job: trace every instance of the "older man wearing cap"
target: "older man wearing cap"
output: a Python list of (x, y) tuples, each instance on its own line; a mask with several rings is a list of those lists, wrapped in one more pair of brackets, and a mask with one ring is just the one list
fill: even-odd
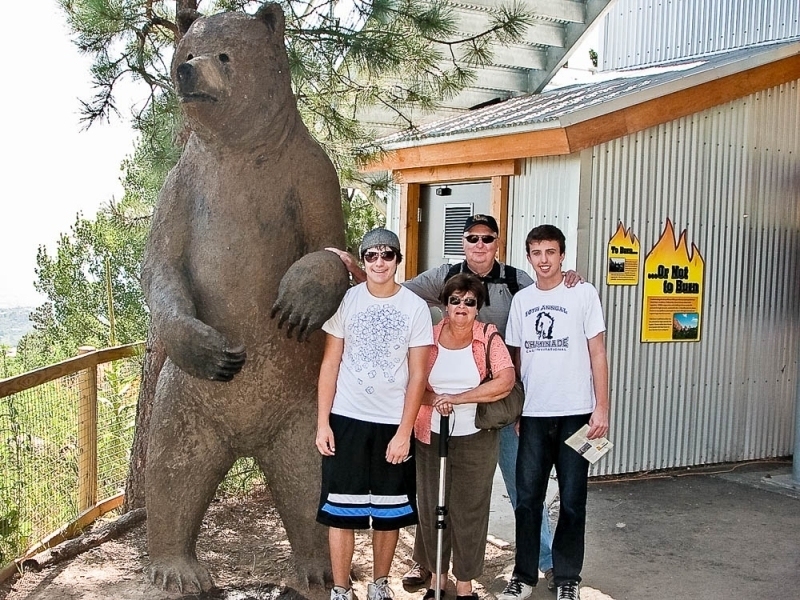
[(367, 281), (348, 290), (337, 311), (323, 326), (327, 336), (318, 385), (318, 422), (316, 445), (322, 456), (322, 486), (317, 521), (329, 527), (329, 543), (334, 583), (330, 600), (352, 600), (350, 575), (354, 546), (354, 529), (373, 528), (373, 582), (368, 585), (368, 600), (386, 600), (394, 596), (387, 581), (401, 526), (417, 524), (415, 474), (412, 446), (413, 428), (425, 389), (428, 357), (433, 342), (431, 316), (425, 301), (395, 282), (395, 273), (402, 258), (397, 237), (393, 232), (378, 227), (364, 236), (360, 249)]
[[(490, 215), (476, 214), (467, 218), (463, 232), (463, 249), (466, 260), (455, 264), (447, 263), (427, 270), (402, 284), (432, 306), (438, 306), (440, 294), (447, 280), (458, 273), (465, 272), (478, 276), (487, 288), (486, 301), (478, 316), (478, 320), (494, 324), (501, 333), (505, 332), (513, 296), (518, 290), (533, 284), (533, 280), (526, 272), (495, 260), (500, 243), (498, 222)], [(518, 446), (518, 437), (512, 424), (501, 430), (498, 462), (512, 506), (516, 508), (516, 461)], [(547, 510), (544, 506), (540, 541), (539, 567), (547, 580), (548, 589), (554, 590), (552, 555), (552, 537)], [(421, 586), (429, 581), (431, 574), (421, 565), (415, 564), (403, 578), (404, 586)], [(332, 248), (327, 248), (339, 254), (356, 282), (363, 281), (366, 275), (349, 253)], [(572, 287), (581, 281), (580, 276), (572, 270), (565, 274), (565, 285)]]

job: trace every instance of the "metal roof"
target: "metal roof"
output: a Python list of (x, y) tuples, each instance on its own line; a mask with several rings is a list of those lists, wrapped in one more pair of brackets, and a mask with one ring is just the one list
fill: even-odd
[[(455, 47), (455, 62), (474, 71), (474, 80), (452, 98), (444, 99), (433, 113), (406, 109), (416, 123), (429, 122), (453, 115), (459, 115), (475, 106), (541, 91), (570, 56), (595, 22), (602, 17), (609, 8), (612, 0), (514, 0), (513, 5), (528, 15), (530, 21), (518, 43), (491, 43), (492, 58), (489, 64), (475, 68), (464, 62), (461, 47)], [(456, 30), (449, 41), (468, 39), (491, 28), (493, 18), (501, 14), (504, 6), (512, 3), (495, 0), (445, 0), (446, 9), (454, 18)], [(393, 132), (404, 126), (405, 120), (401, 120), (395, 113), (378, 105), (358, 107), (357, 120), (379, 131)], [(451, 48), (443, 44), (433, 43), (442, 55), (441, 67), (446, 70), (451, 68)]]
[(462, 115), (427, 124), (382, 138), (377, 144), (388, 150), (421, 145), (567, 126), (605, 114), (708, 81), (763, 65), (800, 52), (800, 37), (787, 41), (763, 44), (693, 59), (683, 60), (644, 69), (599, 73), (589, 82), (515, 98)]

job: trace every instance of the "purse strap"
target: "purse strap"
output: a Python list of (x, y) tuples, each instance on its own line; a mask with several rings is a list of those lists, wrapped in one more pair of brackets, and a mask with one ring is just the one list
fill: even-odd
[(489, 323), (485, 323), (483, 330), (485, 339), (487, 340), (485, 344), (485, 353), (486, 375), (483, 381), (487, 381), (493, 378), (491, 367), (490, 354), (490, 349), (494, 338), (500, 334), (496, 331), (489, 335), (488, 340), (486, 337), (486, 332), (488, 328)]

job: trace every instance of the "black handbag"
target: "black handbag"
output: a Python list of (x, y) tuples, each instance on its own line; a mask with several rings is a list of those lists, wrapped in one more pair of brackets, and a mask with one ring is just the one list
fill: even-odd
[[(493, 402), (477, 404), (475, 420), (475, 427), (481, 429), (499, 429), (515, 422), (522, 414), (525, 396), (521, 380), (516, 380), (514, 386), (508, 396)], [(500, 336), (496, 331), (489, 335), (486, 345), (486, 376), (481, 383), (485, 383), (493, 378), (490, 361), (490, 350), (492, 342), (495, 336)]]

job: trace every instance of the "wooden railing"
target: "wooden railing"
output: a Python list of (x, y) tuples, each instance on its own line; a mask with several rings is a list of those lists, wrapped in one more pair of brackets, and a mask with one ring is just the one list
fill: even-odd
[[(75, 482), (73, 499), (77, 512), (56, 530), (49, 533), (33, 530), (33, 536), (40, 541), (32, 545), (17, 559), (0, 569), (0, 582), (12, 574), (21, 560), (56, 544), (70, 536), (107, 512), (122, 505), (123, 494), (118, 491), (98, 500), (98, 428), (107, 426), (98, 424), (98, 370), (102, 379), (101, 387), (119, 383), (114, 367), (103, 367), (108, 363), (140, 355), (145, 351), (143, 342), (99, 350), (89, 347), (80, 348), (78, 357), (0, 381), (0, 403), (7, 408), (0, 416), (0, 430), (9, 428), (10, 432), (3, 431), (3, 443), (14, 445), (18, 462), (31, 458), (32, 470), (37, 468), (37, 460), (54, 464), (64, 461), (67, 454), (72, 463), (77, 462), (77, 478)], [(34, 404), (46, 407), (51, 404), (69, 404), (70, 421), (76, 419), (77, 423), (64, 424), (74, 435), (61, 436), (76, 440), (73, 447), (59, 439), (51, 444), (44, 433), (33, 435), (18, 424), (22, 419), (29, 423), (36, 420), (35, 415), (22, 415), (27, 405)], [(120, 408), (108, 399), (114, 394), (107, 389), (103, 389), (104, 411), (113, 413), (129, 411), (132, 398), (135, 411), (135, 391), (138, 387), (138, 372), (134, 388), (127, 382), (125, 389), (127, 406)], [(35, 511), (45, 511), (46, 507), (36, 506)], [(11, 450), (5, 448), (6, 454), (10, 456)], [(18, 507), (17, 516), (24, 511)], [(19, 450), (23, 442), (28, 446)], [(46, 452), (52, 455), (42, 459)], [(51, 419), (57, 419), (52, 415), (45, 415)], [(119, 442), (114, 440), (118, 450)]]

